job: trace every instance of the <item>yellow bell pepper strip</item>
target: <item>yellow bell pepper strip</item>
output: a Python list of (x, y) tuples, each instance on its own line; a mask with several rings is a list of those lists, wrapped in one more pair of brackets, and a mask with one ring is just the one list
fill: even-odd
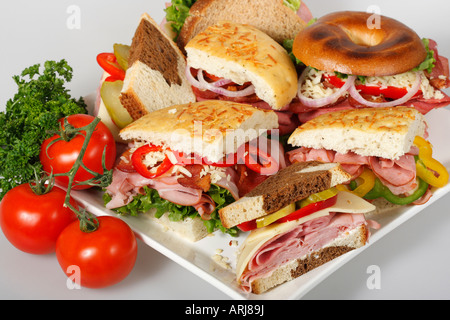
[(375, 184), (375, 180), (376, 178), (374, 174), (370, 169), (366, 168), (365, 168), (363, 172), (359, 177), (364, 181), (356, 187), (352, 192), (354, 194), (360, 197), (364, 197), (370, 190), (372, 190)]
[[(448, 182), (449, 178), (449, 174), (446, 168), (438, 161), (432, 157), (432, 145), (426, 140), (419, 136), (415, 136), (414, 144), (419, 148), (419, 154), (416, 158), (416, 173), (419, 177), (432, 186), (437, 187), (441, 187), (445, 186)], [(435, 173), (439, 174), (437, 177)]]

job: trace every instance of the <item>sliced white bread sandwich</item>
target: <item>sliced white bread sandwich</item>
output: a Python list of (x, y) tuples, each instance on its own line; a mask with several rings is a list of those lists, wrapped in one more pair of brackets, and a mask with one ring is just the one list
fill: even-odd
[(114, 168), (112, 183), (105, 189), (106, 208), (112, 209), (119, 213), (135, 215), (149, 211), (166, 226), (194, 241), (198, 240), (218, 229), (234, 235), (237, 230), (225, 228), (221, 225), (217, 210), (239, 198), (240, 176), (236, 170), (237, 165), (252, 169), (261, 168), (260, 175), (278, 171), (279, 161), (276, 154), (268, 164), (261, 165), (248, 159), (248, 155), (258, 156), (259, 149), (250, 147), (254, 141), (264, 140), (268, 130), (274, 129), (278, 126), (276, 114), (271, 111), (260, 110), (248, 105), (219, 101), (205, 101), (195, 103), (172, 106), (152, 112), (140, 118), (121, 130), (120, 135), (122, 139), (129, 142), (129, 148), (122, 155)]
[[(287, 111), (291, 102), (296, 97), (297, 85), (297, 74), (294, 64), (285, 49), (266, 34), (253, 26), (227, 21), (221, 21), (209, 27), (194, 37), (185, 47), (187, 54), (187, 67), (186, 74), (191, 84), (198, 101), (207, 99), (226, 100), (251, 104), (256, 107), (260, 108), (286, 112), (283, 118), (279, 112), (280, 120), (289, 117)], [(296, 127), (289, 126), (292, 130)]]
[(337, 111), (321, 115), (309, 121), (297, 128), (289, 138), (288, 143), (297, 148), (288, 152), (290, 162), (301, 162), (313, 160), (340, 163), (344, 170), (352, 175), (352, 183), (348, 186), (358, 195), (367, 199), (375, 199), (382, 198), (394, 205), (423, 204), (432, 196), (432, 187), (442, 187), (448, 183), (448, 173), (446, 168), (436, 160), (432, 158), (432, 146), (426, 139), (426, 122), (424, 116), (414, 108), (399, 106), (383, 108), (365, 108)]
[[(173, 5), (166, 9), (167, 15), (166, 17), (176, 34), (175, 35), (179, 47), (183, 49), (190, 40), (208, 27), (222, 20), (230, 20), (238, 23), (249, 24), (263, 31), (280, 43), (287, 39), (294, 39), (297, 33), (305, 27), (312, 16), (309, 10), (303, 1), (269, 0), (251, 0), (247, 1), (237, 0), (196, 0), (190, 8), (185, 7), (181, 8), (177, 8), (180, 4)], [(181, 10), (185, 11), (190, 10), (185, 14)], [(169, 16), (171, 12), (173, 16)]]
[(245, 241), (239, 249), (236, 268), (236, 279), (243, 291), (259, 294), (297, 277), (351, 250), (364, 246), (369, 239), (369, 227), (378, 228), (378, 224), (372, 221), (366, 220), (364, 214), (372, 212), (376, 207), (365, 200), (347, 191), (339, 191), (341, 184), (349, 181), (351, 176), (342, 170), (338, 164), (313, 161), (293, 164), (283, 169), (260, 184), (251, 192), (237, 201), (220, 210), (221, 218), (225, 226), (228, 221), (242, 222), (245, 218), (247, 222), (239, 223), (239, 228), (250, 231)]
[(120, 96), (120, 100), (122, 104), (128, 111), (131, 117), (135, 120), (152, 111), (172, 105), (194, 102), (195, 98), (190, 85), (187, 80), (185, 74), (186, 63), (184, 55), (174, 43), (162, 30), (154, 20), (147, 14), (143, 14), (132, 41), (129, 56), (128, 64), (122, 90)]

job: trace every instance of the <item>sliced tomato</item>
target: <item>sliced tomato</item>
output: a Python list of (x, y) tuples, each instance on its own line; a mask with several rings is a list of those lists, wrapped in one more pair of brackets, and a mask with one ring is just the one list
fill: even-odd
[(158, 165), (155, 172), (151, 172), (152, 168), (148, 168), (143, 162), (143, 156), (151, 152), (158, 152), (163, 151), (162, 146), (157, 146), (149, 144), (140, 147), (133, 152), (131, 159), (133, 166), (139, 174), (147, 178), (153, 179), (161, 175), (169, 170), (173, 165), (169, 158), (166, 155), (164, 160)]
[(105, 71), (112, 77), (107, 81), (111, 81), (114, 79), (121, 80), (123, 81), (125, 77), (125, 71), (120, 67), (114, 54), (115, 53), (99, 53), (96, 58), (98, 63), (102, 68)]

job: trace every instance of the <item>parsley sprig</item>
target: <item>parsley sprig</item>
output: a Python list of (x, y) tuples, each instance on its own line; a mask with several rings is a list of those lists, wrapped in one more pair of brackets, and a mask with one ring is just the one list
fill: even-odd
[(23, 70), (21, 74), (12, 77), (19, 88), (13, 98), (7, 101), (5, 111), (0, 113), (0, 189), (0, 200), (11, 189), (17, 185), (31, 181), (34, 177), (35, 172), (40, 172), (42, 167), (39, 160), (40, 147), (43, 141), (50, 136), (49, 131), (58, 129), (58, 119), (71, 114), (86, 113), (86, 106), (82, 98), (77, 100), (71, 97), (65, 85), (72, 80), (73, 70), (64, 59), (58, 62), (54, 61), (46, 61), (42, 69), (40, 64), (36, 64)]

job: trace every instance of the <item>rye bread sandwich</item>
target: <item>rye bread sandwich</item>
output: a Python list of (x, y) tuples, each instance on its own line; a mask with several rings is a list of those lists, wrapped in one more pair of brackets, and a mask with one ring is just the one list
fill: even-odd
[(339, 164), (311, 161), (289, 165), (260, 184), (248, 194), (237, 201), (220, 210), (223, 225), (239, 223), (239, 227), (250, 232), (238, 251), (236, 270), (236, 278), (240, 288), (246, 292), (260, 294), (281, 284), (291, 280), (347, 252), (365, 245), (370, 235), (369, 227), (378, 228), (378, 224), (365, 218), (364, 214), (374, 211), (375, 206), (363, 199), (341, 188), (342, 184), (347, 182), (352, 177), (340, 168)]
[(182, 50), (191, 39), (208, 27), (222, 20), (228, 20), (244, 24), (249, 24), (261, 30), (266, 33), (281, 44), (285, 39), (293, 39), (297, 33), (305, 27), (307, 23), (312, 17), (311, 13), (303, 1), (291, 0), (252, 0), (248, 1), (234, 0), (183, 0), (181, 1), (172, 1), (165, 10), (166, 16), (163, 24)]
[(281, 135), (296, 128), (290, 120), (292, 114), (288, 111), (289, 105), (296, 95), (298, 82), (296, 69), (291, 59), (285, 49), (265, 33), (252, 26), (228, 21), (221, 21), (209, 27), (195, 36), (185, 47), (187, 54), (187, 64), (186, 75), (191, 84), (198, 101), (205, 100), (223, 100), (251, 104), (255, 107), (277, 111), (279, 118)]
[(321, 115), (299, 126), (288, 139), (288, 143), (295, 148), (287, 153), (290, 163), (302, 162), (314, 160), (341, 164), (342, 168), (352, 176), (351, 181), (348, 185), (349, 189), (368, 200), (383, 199), (382, 203), (400, 206), (426, 203), (432, 195), (434, 188), (444, 187), (448, 181), (448, 170), (432, 156), (432, 146), (427, 140), (426, 123), (424, 115), (414, 108), (399, 106), (383, 108), (362, 108), (337, 111)]
[[(219, 229), (232, 235), (236, 234), (237, 229), (222, 227), (217, 210), (240, 198), (242, 190), (278, 171), (284, 164), (278, 159), (284, 159), (284, 153), (278, 141), (272, 141), (266, 135), (268, 130), (275, 130), (278, 124), (276, 115), (271, 111), (257, 109), (252, 106), (222, 101), (206, 101), (189, 104), (176, 105), (154, 111), (140, 118), (121, 130), (120, 135), (122, 139), (129, 142), (129, 146), (120, 157), (113, 170), (112, 184), (106, 188), (104, 195), (106, 207), (122, 214), (136, 215), (143, 214), (154, 216), (167, 227), (176, 231), (191, 240), (196, 241)], [(262, 148), (271, 144), (270, 148)]]
[(147, 14), (143, 14), (133, 37), (129, 53), (128, 66), (123, 83), (123, 87), (120, 96), (120, 101), (129, 113), (133, 120), (135, 120), (146, 114), (155, 110), (177, 104), (189, 103), (195, 101), (195, 97), (189, 83), (186, 78), (185, 73), (186, 64), (185, 57), (173, 41), (169, 38), (155, 21)]
[(343, 11), (327, 14), (297, 34), (292, 50), (296, 58), (307, 66), (299, 78), (299, 102), (292, 110), (297, 113), (302, 123), (322, 113), (358, 107), (375, 107), (412, 106), (424, 114), (430, 111), (450, 104), (450, 97), (442, 90), (450, 86), (448, 58), (439, 55), (436, 41), (426, 38), (421, 39), (415, 31), (399, 21), (383, 15), (354, 11)]

